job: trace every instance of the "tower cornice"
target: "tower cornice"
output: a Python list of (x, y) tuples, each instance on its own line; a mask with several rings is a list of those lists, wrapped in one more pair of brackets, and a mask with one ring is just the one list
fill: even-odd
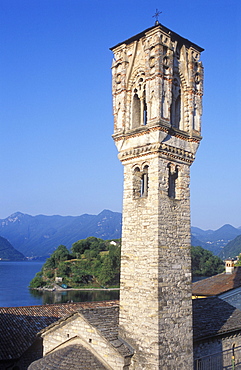
[(169, 123), (165, 124), (162, 123), (162, 124), (149, 127), (145, 126), (142, 126), (135, 129), (128, 130), (127, 132), (123, 133), (117, 133), (112, 135), (113, 138), (115, 142), (119, 142), (118, 141), (136, 137), (145, 135), (155, 131), (158, 131), (163, 132), (172, 136), (188, 142), (191, 142), (198, 143), (202, 140), (202, 136), (198, 132), (193, 130), (191, 134), (188, 133), (178, 129), (172, 127), (168, 124)]
[(121, 162), (128, 161), (128, 160), (149, 155), (152, 154), (156, 154), (158, 153), (163, 156), (167, 159), (178, 161), (188, 164), (192, 164), (195, 158), (195, 156), (193, 153), (186, 150), (174, 147), (175, 146), (168, 145), (164, 143), (156, 143), (154, 144), (149, 144), (141, 147), (130, 149), (125, 151), (121, 151), (118, 156)]

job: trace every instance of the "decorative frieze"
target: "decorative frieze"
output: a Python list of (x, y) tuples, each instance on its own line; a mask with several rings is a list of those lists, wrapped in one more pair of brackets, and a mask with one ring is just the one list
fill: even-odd
[(145, 146), (127, 150), (127, 151), (119, 153), (118, 157), (123, 163), (123, 161), (135, 158), (153, 153), (160, 153), (165, 156), (173, 159), (177, 159), (181, 161), (183, 161), (189, 164), (193, 162), (195, 158), (193, 153), (183, 150), (183, 149), (172, 146), (162, 143), (156, 143), (154, 144), (150, 144)]

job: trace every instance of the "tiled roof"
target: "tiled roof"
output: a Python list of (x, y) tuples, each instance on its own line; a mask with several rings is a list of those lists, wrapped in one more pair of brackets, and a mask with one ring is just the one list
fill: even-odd
[(59, 324), (61, 324), (72, 316), (72, 320), (74, 320), (78, 314), (81, 314), (89, 323), (91, 325), (97, 329), (114, 348), (123, 356), (129, 356), (133, 354), (129, 347), (124, 344), (118, 337), (119, 310), (119, 305), (117, 304), (110, 307), (99, 307), (81, 308), (76, 312), (71, 315), (59, 320), (48, 327), (42, 330), (41, 333), (49, 330), (55, 328), (57, 329)]
[(133, 354), (127, 346), (122, 342), (118, 338), (119, 311), (119, 306), (115, 307), (105, 308), (89, 309), (81, 310), (81, 314), (87, 319), (89, 323), (97, 329), (118, 351), (122, 356), (129, 356)]
[[(205, 298), (193, 300), (193, 334), (194, 342), (211, 337), (241, 330), (241, 311), (224, 301), (216, 297)], [(107, 338), (113, 344), (116, 340), (118, 344), (121, 343), (117, 338), (118, 306), (115, 306), (107, 308), (103, 307), (97, 308), (93, 307), (88, 309), (78, 310), (81, 314)], [(34, 363), (37, 367), (30, 367), (29, 370), (51, 369), (55, 369), (51, 363), (52, 359), (52, 354), (46, 356)], [(78, 356), (82, 348), (75, 348), (71, 354), (71, 356)], [(73, 364), (73, 370), (87, 369), (83, 366)], [(56, 327), (63, 322), (66, 318), (51, 325), (52, 328)], [(58, 360), (63, 356), (62, 348), (58, 354)], [(124, 348), (123, 355), (127, 355), (127, 349)], [(97, 366), (90, 369), (102, 369)], [(65, 367), (55, 367), (61, 370)], [(74, 317), (77, 313), (73, 314)]]
[(0, 361), (3, 360), (18, 358), (32, 345), (38, 332), (61, 318), (74, 312), (79, 309), (83, 309), (101, 307), (107, 307), (116, 306), (117, 301), (105, 301), (101, 302), (70, 303), (62, 304), (55, 304), (39, 306), (19, 307), (0, 307)]
[(236, 267), (233, 273), (231, 274), (222, 273), (199, 281), (192, 284), (192, 291), (193, 295), (202, 296), (212, 296), (221, 294), (235, 288), (241, 287), (241, 267)]
[(78, 370), (83, 369), (87, 370), (87, 369), (105, 370), (107, 369), (92, 353), (80, 344), (76, 344), (74, 345), (70, 345), (61, 349), (57, 350), (50, 354), (37, 361), (33, 362), (28, 368), (28, 370), (51, 370), (55, 369), (62, 370)]
[(241, 331), (241, 311), (237, 309), (228, 303), (217, 297), (210, 297), (208, 298), (202, 298), (193, 300), (193, 335), (194, 341), (230, 332)]
[[(80, 303), (58, 304), (40, 306), (24, 307), (0, 308), (0, 333), (1, 337), (0, 346), (0, 360), (6, 360), (20, 357), (31, 345), (34, 341), (38, 332), (50, 325), (53, 329), (61, 317), (63, 322), (67, 316), (81, 314), (89, 321), (91, 325), (95, 326), (106, 339), (124, 356), (131, 354), (129, 350), (117, 337), (118, 311), (118, 301), (106, 301), (104, 302)], [(216, 297), (209, 297), (211, 298), (193, 300), (193, 333), (195, 341), (222, 334), (241, 330), (241, 311), (232, 306), (226, 302)], [(72, 347), (69, 356), (72, 356), (74, 352), (82, 351), (80, 347)], [(93, 369), (98, 369), (98, 367), (93, 367)], [(62, 356), (61, 352), (58, 356)]]

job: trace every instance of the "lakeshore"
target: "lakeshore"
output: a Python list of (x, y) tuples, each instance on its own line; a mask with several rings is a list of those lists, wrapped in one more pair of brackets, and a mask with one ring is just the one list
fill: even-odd
[(8, 261), (9, 262), (1, 261), (0, 266), (0, 278), (2, 282), (0, 300), (0, 307), (9, 307), (32, 306), (57, 303), (76, 302), (88, 302), (119, 299), (119, 292), (118, 288), (78, 288), (80, 289), (70, 288), (65, 289), (60, 287), (54, 291), (50, 290), (41, 290), (29, 289), (29, 282), (41, 268), (44, 262), (34, 261), (24, 261), (20, 262)]
[(121, 289), (119, 288), (64, 288), (60, 286), (56, 285), (52, 288), (48, 288), (44, 287), (40, 288), (31, 288), (31, 290), (43, 291), (54, 292), (74, 291), (110, 291), (118, 291)]

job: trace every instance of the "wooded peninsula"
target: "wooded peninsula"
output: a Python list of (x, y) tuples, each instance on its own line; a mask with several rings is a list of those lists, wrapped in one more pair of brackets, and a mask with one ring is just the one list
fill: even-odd
[[(74, 243), (69, 251), (64, 245), (60, 245), (45, 262), (41, 269), (31, 281), (29, 286), (34, 289), (38, 288), (49, 289), (54, 289), (56, 284), (65, 288), (72, 288), (76, 289), (89, 288), (119, 288), (120, 272), (120, 261), (121, 239), (109, 240), (105, 240), (94, 237), (87, 237), (89, 238), (80, 240)], [(224, 268), (223, 261), (218, 257), (213, 255), (213, 253), (201, 247), (191, 247), (192, 265), (192, 272), (193, 276), (211, 276), (223, 272)]]

